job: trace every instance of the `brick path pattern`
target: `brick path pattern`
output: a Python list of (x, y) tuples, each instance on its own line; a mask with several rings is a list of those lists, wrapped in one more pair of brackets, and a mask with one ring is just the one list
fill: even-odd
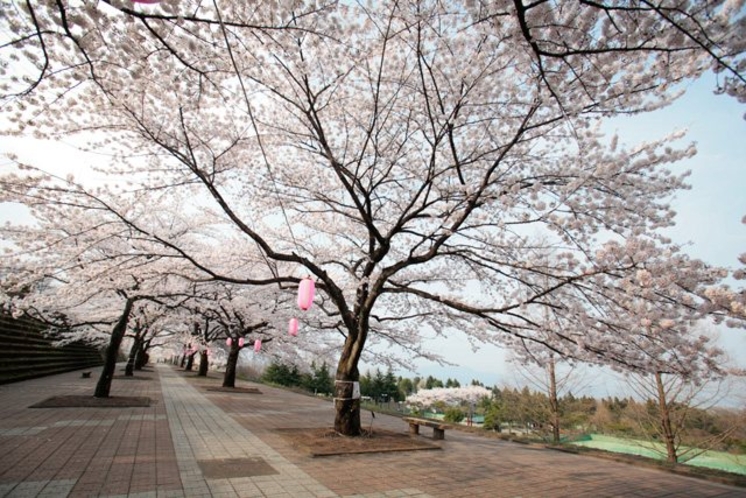
[[(0, 386), (0, 497), (187, 497), (363, 498), (496, 497), (745, 497), (746, 489), (719, 484), (607, 460), (484, 438), (449, 430), (439, 450), (348, 455), (314, 458), (293, 447), (276, 429), (331, 426), (334, 412), (328, 401), (265, 386), (241, 383), (241, 387), (258, 387), (263, 394), (211, 392), (204, 387), (220, 385), (217, 378), (201, 379), (167, 365), (158, 365), (131, 378), (115, 377), (111, 396), (147, 396), (155, 401), (147, 408), (28, 408), (54, 395), (92, 395), (98, 373), (96, 369), (88, 380), (75, 372)], [(406, 433), (408, 425), (394, 417), (379, 415), (374, 420), (364, 411), (364, 425)], [(420, 437), (430, 436), (427, 428)]]

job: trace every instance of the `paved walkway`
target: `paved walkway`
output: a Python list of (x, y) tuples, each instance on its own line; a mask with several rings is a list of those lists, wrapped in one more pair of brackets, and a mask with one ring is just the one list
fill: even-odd
[[(140, 372), (133, 378), (115, 377), (112, 396), (147, 396), (156, 401), (148, 408), (27, 408), (54, 395), (92, 395), (98, 372), (94, 369), (92, 378), (84, 379), (76, 372), (0, 386), (0, 496), (17, 497), (195, 497), (374, 498), (417, 497), (745, 497), (746, 490), (610, 461), (483, 438), (449, 430), (440, 451), (416, 451), (313, 458), (295, 448), (277, 432), (277, 428), (328, 427), (334, 418), (329, 402), (259, 385), (262, 394), (208, 392), (207, 387), (221, 384), (215, 373), (205, 380), (160, 364), (150, 371)], [(396, 418), (379, 415), (373, 420), (366, 411), (363, 424), (404, 432), (405, 424)]]

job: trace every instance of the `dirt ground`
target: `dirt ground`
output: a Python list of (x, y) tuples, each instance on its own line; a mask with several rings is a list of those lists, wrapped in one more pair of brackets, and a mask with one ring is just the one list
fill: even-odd
[(350, 437), (344, 436), (329, 428), (294, 428), (292, 429), (277, 429), (278, 433), (298, 449), (314, 456), (326, 456), (357, 453), (366, 453), (421, 450), (440, 450), (439, 446), (405, 434), (397, 433), (380, 429), (376, 429), (371, 432), (366, 431), (362, 437)]
[(58, 396), (52, 397), (30, 406), (28, 408), (74, 408), (78, 407), (91, 408), (115, 408), (138, 407), (148, 407), (153, 400), (147, 397), (136, 397), (114, 396), (106, 398), (97, 398), (90, 395), (70, 395), (66, 396)]

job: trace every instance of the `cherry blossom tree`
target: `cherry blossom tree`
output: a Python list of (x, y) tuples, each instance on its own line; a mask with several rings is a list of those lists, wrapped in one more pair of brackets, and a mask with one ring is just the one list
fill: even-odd
[[(201, 333), (201, 340), (206, 344), (222, 341), (228, 341), (228, 354), (222, 387), (235, 387), (236, 370), (241, 350), (246, 347), (254, 347), (258, 340), (260, 348), (279, 338), (287, 323), (285, 307), (278, 306), (278, 302), (270, 298), (270, 291), (265, 290), (264, 299), (260, 298), (257, 292), (250, 289), (218, 283), (214, 283), (201, 292), (202, 296), (194, 305), (195, 315), (201, 318), (200, 322), (195, 324), (195, 330), (199, 329)], [(206, 353), (199, 364), (202, 370), (202, 360), (206, 360)]]
[[(725, 284), (718, 286), (712, 286), (707, 289), (705, 294), (712, 312), (719, 324), (723, 322), (730, 327), (738, 327), (742, 328), (746, 327), (746, 288), (734, 289), (729, 285)], [(738, 282), (746, 280), (746, 253), (742, 253), (737, 259), (742, 266), (731, 273), (732, 279)], [(742, 223), (746, 225), (746, 215), (742, 219)]]
[[(3, 200), (25, 199), (33, 211), (34, 223), (27, 226), (8, 226), (2, 229), (3, 235), (14, 242), (14, 249), (2, 258), (3, 265), (11, 268), (3, 282), (7, 304), (13, 311), (35, 317), (52, 328), (66, 330), (72, 339), (85, 339), (93, 335), (108, 338), (104, 366), (94, 393), (95, 397), (108, 397), (120, 348), (133, 314), (138, 318), (145, 315), (147, 302), (176, 306), (179, 299), (184, 299), (185, 269), (195, 270), (178, 259), (159, 257), (138, 243), (122, 225), (103, 218), (98, 211), (80, 203), (66, 202), (60, 195), (60, 186), (75, 187), (73, 179), (50, 178), (49, 188), (53, 193), (48, 196), (38, 195), (44, 188), (16, 191), (10, 181), (4, 184)], [(135, 328), (142, 328), (145, 322), (135, 321)]]
[[(691, 285), (709, 280), (701, 270), (708, 271), (702, 263), (680, 254), (668, 253), (665, 260), (647, 262), (644, 268), (627, 275), (625, 281), (612, 290), (607, 287), (604, 292), (608, 293), (606, 303), (614, 303), (603, 311), (603, 320), (619, 329), (627, 347), (637, 351), (646, 357), (648, 367), (642, 370), (635, 365), (643, 365), (641, 360), (632, 364), (622, 361), (614, 366), (626, 373), (627, 383), (638, 386), (636, 391), (655, 400), (656, 428), (665, 444), (668, 460), (675, 462), (688, 406), (702, 391), (702, 386), (720, 383), (728, 375), (744, 375), (741, 371), (728, 365), (727, 355), (715, 343), (712, 336), (701, 332), (706, 319), (714, 315), (702, 314), (702, 309), (711, 310), (713, 303), (708, 298), (708, 291), (698, 296)], [(522, 340), (520, 348), (515, 348), (516, 361), (525, 365), (537, 365), (546, 370), (546, 379), (535, 377), (547, 392), (555, 442), (559, 442), (559, 411), (555, 365), (557, 360), (575, 362), (579, 356), (573, 354), (558, 356), (557, 348), (547, 347), (543, 340)], [(553, 311), (550, 307), (546, 307), (540, 319), (535, 319), (543, 334), (583, 337), (587, 334), (572, 333), (572, 323)], [(615, 320), (620, 314), (624, 320)], [(725, 276), (724, 270), (716, 270)]]
[(131, 338), (131, 343), (125, 368), (125, 376), (134, 376), (134, 371), (139, 364), (139, 370), (145, 362), (143, 357), (146, 353), (146, 345), (149, 335), (155, 331), (153, 324), (148, 318), (147, 313), (149, 310), (144, 306), (139, 309), (139, 313), (131, 322), (130, 333), (125, 336)]
[[(680, 340), (664, 326), (653, 336), (630, 324), (638, 303), (664, 301), (695, 314), (703, 284), (714, 284), (721, 272), (686, 260), (684, 287), (668, 283), (652, 269), (672, 267), (671, 248), (655, 230), (674, 223), (667, 200), (684, 185), (685, 172), (674, 174), (670, 165), (695, 153), (675, 132), (631, 147), (601, 133), (600, 119), (614, 115), (643, 113), (669, 104), (678, 94), (676, 84), (715, 68), (724, 93), (743, 97), (743, 18), (739, 2), (627, 2), (582, 0), (578, 2), (380, 2), (376, 4), (300, 2), (285, 11), (273, 3), (217, 2), (166, 1), (148, 6), (113, 0), (100, 2), (14, 3), (3, 20), (3, 67), (22, 57), (1, 89), (14, 132), (32, 131), (46, 137), (75, 132), (90, 136), (89, 149), (113, 154), (110, 173), (128, 173), (140, 206), (188, 200), (191, 211), (220, 219), (220, 237), (260, 253), (271, 275), (247, 278), (186, 246), (180, 233), (148, 227), (119, 212), (136, 239), (154, 240), (211, 278), (257, 285), (297, 283), (306, 273), (315, 277), (320, 291), (317, 306), (343, 338), (336, 374), (335, 429), (350, 436), (360, 434), (360, 404), (352, 395), (361, 356), (374, 340), (425, 355), (419, 338), (424, 329), (446, 337), (461, 329), (474, 343), (534, 341), (570, 357), (653, 371), (659, 354), (647, 354), (647, 348), (663, 350)], [(574, 334), (541, 332), (532, 318), (546, 306), (573, 325)], [(696, 373), (715, 364), (689, 350), (678, 368)], [(560, 255), (551, 261), (537, 256), (530, 234), (538, 231), (548, 238), (547, 249)]]
[[(125, 376), (133, 376), (135, 370), (141, 370), (150, 361), (150, 351), (154, 348), (162, 346), (173, 340), (174, 336), (173, 325), (174, 314), (169, 306), (151, 302), (144, 302), (132, 316), (126, 338), (130, 339), (130, 348), (125, 369)], [(176, 305), (180, 304), (177, 300)]]
[(406, 401), (408, 405), (420, 408), (427, 408), (437, 404), (444, 404), (450, 406), (454, 406), (463, 404), (472, 405), (479, 403), (484, 398), (492, 398), (492, 391), (482, 386), (470, 385), (470, 386), (446, 388), (421, 389), (415, 393), (407, 396)]
[[(607, 359), (616, 359), (606, 363), (634, 378), (646, 378), (650, 376), (672, 376), (682, 382), (698, 384), (711, 381), (717, 382), (727, 375), (737, 372), (727, 367), (724, 352), (717, 347), (711, 338), (698, 332), (703, 321), (695, 299), (709, 307), (709, 302), (691, 292), (691, 282), (702, 282), (699, 263), (681, 255), (671, 255), (673, 259), (654, 265), (649, 261), (645, 268), (627, 276), (628, 280), (615, 289), (605, 288), (605, 308), (597, 317), (606, 323), (607, 330), (615, 330), (622, 339), (615, 347), (625, 347), (641, 355), (636, 361), (627, 362), (635, 353), (627, 354), (624, 359), (609, 351), (598, 351)], [(574, 353), (572, 348), (556, 348), (557, 341), (544, 338), (564, 337), (571, 345), (575, 339), (583, 342), (591, 330), (573, 329), (579, 325), (546, 306), (541, 316), (533, 319), (537, 330), (525, 334), (513, 350), (515, 362), (522, 365), (519, 370), (523, 377), (547, 394), (548, 407), (535, 406), (540, 419), (548, 419), (554, 442), (559, 442), (561, 413), (558, 393), (573, 383), (573, 368), (582, 356)], [(559, 361), (570, 366), (565, 375), (558, 378), (556, 365)], [(542, 374), (533, 371), (537, 366)], [(599, 363), (586, 359), (580, 361)], [(651, 373), (648, 368), (657, 368)]]
[(116, 364), (119, 356), (119, 350), (128, 328), (130, 316), (139, 309), (139, 303), (148, 301), (163, 302), (173, 295), (169, 287), (160, 287), (149, 281), (136, 277), (137, 284), (123, 289), (98, 287), (87, 293), (83, 288), (93, 288), (102, 282), (76, 279), (81, 276), (68, 272), (64, 278), (64, 283), (50, 286), (45, 291), (29, 294), (24, 299), (11, 302), (9, 306), (16, 311), (37, 318), (52, 329), (60, 328), (66, 330), (71, 339), (77, 337), (88, 337), (94, 330), (99, 336), (108, 323), (110, 328), (102, 372), (94, 392), (94, 397), (109, 397)]

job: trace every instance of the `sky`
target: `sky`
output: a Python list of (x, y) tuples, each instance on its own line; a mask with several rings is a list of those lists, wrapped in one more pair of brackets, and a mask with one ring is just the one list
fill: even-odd
[[(746, 133), (746, 106), (727, 96), (715, 96), (711, 91), (716, 85), (715, 76), (708, 75), (690, 85), (684, 96), (670, 107), (653, 113), (627, 118), (615, 119), (607, 124), (607, 131), (620, 133), (620, 142), (630, 144), (662, 137), (677, 129), (688, 128), (688, 135), (681, 143), (697, 142), (698, 155), (675, 165), (675, 171), (692, 170), (689, 180), (693, 189), (679, 193), (672, 203), (678, 214), (675, 227), (665, 232), (676, 242), (685, 245), (686, 252), (711, 264), (733, 268), (738, 265), (737, 257), (746, 251), (746, 226), (740, 222), (746, 214)], [(448, 357), (456, 366), (441, 366), (420, 361), (416, 372), (399, 371), (401, 375), (433, 375), (441, 379), (454, 378), (463, 384), (476, 378), (488, 385), (515, 385), (523, 381), (515, 375), (516, 367), (508, 363), (509, 353), (492, 346), (473, 349), (463, 336), (446, 339), (437, 339), (428, 344), (429, 349)], [(24, 161), (54, 170), (67, 163), (79, 174), (84, 173), (89, 181), (99, 182), (102, 178), (84, 172), (84, 166), (105, 158), (83, 155), (70, 145), (47, 143), (41, 146), (30, 139), (0, 137), (0, 153), (15, 152)], [(586, 393), (598, 396), (623, 394), (616, 377), (612, 377), (594, 367), (584, 382)], [(746, 368), (746, 330), (719, 329), (721, 344), (741, 367)], [(23, 209), (0, 204), (0, 223), (22, 216)], [(363, 365), (360, 371), (375, 368), (375, 365)], [(8, 162), (0, 159), (0, 169)]]

